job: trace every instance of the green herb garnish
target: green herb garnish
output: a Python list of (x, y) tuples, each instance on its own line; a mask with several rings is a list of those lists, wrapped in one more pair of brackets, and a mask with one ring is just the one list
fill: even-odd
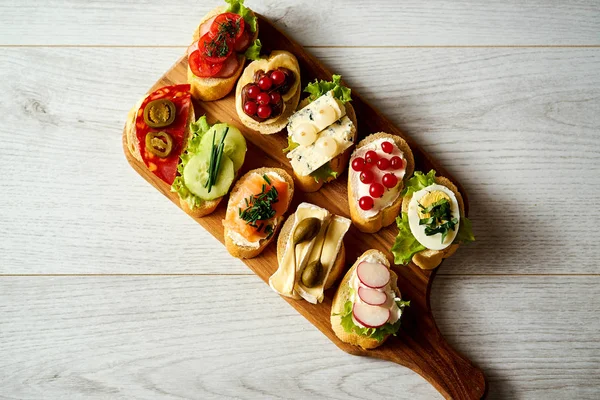
[(441, 242), (443, 243), (447, 235), (450, 230), (454, 231), (458, 222), (458, 218), (452, 218), (450, 202), (446, 199), (442, 199), (426, 207), (425, 207), (419, 203), (418, 205), (423, 214), (429, 214), (428, 218), (419, 219), (419, 225), (426, 225), (424, 232), (427, 236), (432, 236), (439, 233), (441, 234)]
[[(249, 225), (256, 228), (260, 231), (264, 227), (256, 223), (259, 221), (264, 221), (274, 217), (276, 213), (272, 206), (279, 201), (278, 192), (274, 185), (267, 190), (267, 185), (271, 185), (270, 179), (263, 175), (263, 179), (267, 183), (262, 185), (261, 193), (257, 195), (251, 195), (245, 199), (246, 207), (245, 209), (239, 208), (238, 212), (241, 219), (245, 221)], [(270, 236), (272, 233), (272, 227), (268, 224), (264, 229)]]
[(214, 132), (212, 137), (211, 152), (209, 162), (209, 176), (205, 185), (208, 189), (209, 194), (217, 179), (223, 153), (224, 149), (224, 142), (226, 137), (228, 133), (229, 127), (227, 127), (224, 132), (222, 136), (219, 144), (215, 147), (215, 141), (216, 131)]

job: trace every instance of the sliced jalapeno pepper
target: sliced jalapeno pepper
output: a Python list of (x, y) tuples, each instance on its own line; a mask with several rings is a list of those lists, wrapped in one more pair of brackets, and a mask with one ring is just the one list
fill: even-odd
[(149, 102), (145, 107), (143, 115), (145, 123), (150, 127), (157, 128), (168, 126), (174, 122), (176, 115), (176, 108), (174, 103), (167, 99), (160, 99)]
[(172, 138), (167, 132), (162, 131), (160, 132), (150, 132), (146, 135), (145, 139), (146, 149), (151, 153), (161, 158), (165, 158), (171, 153), (173, 146), (173, 142)]

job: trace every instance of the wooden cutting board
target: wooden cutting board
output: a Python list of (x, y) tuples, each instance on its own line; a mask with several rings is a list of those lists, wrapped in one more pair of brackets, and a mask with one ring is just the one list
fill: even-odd
[[(283, 299), (287, 301), (341, 349), (353, 355), (368, 356), (391, 361), (412, 369), (426, 379), (446, 398), (459, 399), (482, 399), (486, 393), (486, 382), (483, 373), (468, 360), (453, 350), (443, 338), (434, 321), (430, 306), (430, 291), (435, 271), (424, 271), (414, 265), (393, 267), (399, 277), (398, 283), (403, 299), (412, 301), (404, 313), (402, 327), (396, 337), (391, 337), (382, 347), (367, 351), (340, 341), (333, 332), (330, 325), (330, 309), (335, 287), (326, 292), (326, 299), (322, 304), (314, 305), (303, 300)], [(242, 172), (264, 166), (283, 168), (291, 172), (291, 167), (282, 151), (287, 145), (286, 134), (262, 135), (243, 126), (236, 115), (234, 91), (224, 99), (212, 102), (195, 102), (196, 117), (206, 114), (209, 122), (222, 121), (238, 126), (248, 141), (248, 150)], [(468, 214), (468, 199), (464, 190), (437, 161), (427, 154), (409, 137), (404, 134), (387, 119), (367, 103), (353, 89), (352, 98), (358, 121), (359, 140), (371, 133), (383, 131), (401, 136), (408, 142), (413, 151), (417, 170), (428, 171), (433, 168), (441, 175), (449, 177), (456, 183), (463, 196)], [(301, 69), (302, 87), (316, 78), (330, 80), (332, 73), (302, 47), (279, 30), (264, 17), (259, 16), (259, 38), (263, 44), (263, 53), (281, 49), (292, 52), (298, 59)], [(347, 194), (347, 174), (345, 174), (316, 193), (303, 193), (297, 190), (289, 211), (294, 211), (299, 203), (308, 202), (324, 207), (336, 214), (349, 217)], [(389, 255), (397, 230), (394, 225), (374, 234), (365, 234), (352, 227), (345, 238), (346, 258), (349, 267), (362, 252), (372, 248), (380, 250)], [(244, 261), (249, 268), (266, 282), (277, 268), (276, 245), (275, 240), (260, 256)], [(125, 134), (123, 144), (126, 157), (133, 168), (152, 185), (179, 206), (177, 195), (170, 192), (170, 187), (146, 169), (144, 165), (133, 158), (127, 149)], [(227, 201), (226, 197), (213, 214), (195, 220), (223, 243), (223, 222)], [(167, 85), (187, 83), (187, 58), (185, 54), (149, 91)]]

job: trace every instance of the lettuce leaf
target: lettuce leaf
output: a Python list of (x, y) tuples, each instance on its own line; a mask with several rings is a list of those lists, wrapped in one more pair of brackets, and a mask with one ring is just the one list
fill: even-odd
[(284, 148), (282, 152), (287, 153), (293, 150), (299, 146), (299, 144), (293, 141), (292, 137), (290, 136), (287, 137), (288, 143), (288, 147)]
[(472, 231), (472, 225), (469, 219), (465, 217), (461, 217), (459, 225), (459, 229), (453, 243), (459, 243), (466, 244), (475, 241), (474, 235)]
[[(387, 335), (395, 335), (399, 329), (401, 324), (401, 318), (393, 324), (388, 323), (378, 328), (362, 328), (354, 324), (352, 316), (352, 309), (353, 305), (352, 301), (347, 301), (344, 305), (344, 311), (340, 314), (341, 318), (341, 324), (344, 330), (349, 333), (354, 333), (374, 339), (380, 342), (384, 340)], [(403, 309), (407, 306), (410, 306), (410, 301), (404, 301), (397, 299), (396, 302), (399, 308)]]
[(180, 156), (180, 161), (177, 168), (178, 174), (171, 187), (171, 192), (174, 192), (178, 194), (180, 198), (187, 202), (190, 208), (193, 209), (202, 205), (203, 200), (189, 191), (185, 185), (183, 178), (183, 170), (188, 161), (198, 152), (200, 151), (200, 144), (202, 137), (211, 127), (206, 120), (206, 116), (202, 116), (197, 121), (190, 124), (191, 132), (186, 150)]
[(405, 187), (401, 193), (401, 196), (409, 195), (435, 183), (435, 170), (430, 170), (426, 175), (419, 171), (415, 172), (413, 176), (407, 181)]
[(310, 172), (310, 176), (314, 178), (317, 183), (321, 180), (325, 182), (329, 178), (333, 177), (333, 179), (337, 178), (338, 172), (336, 172), (331, 169), (331, 165), (330, 162), (328, 162), (311, 173)]
[(240, 15), (250, 27), (251, 32), (256, 32), (257, 26), (257, 19), (253, 12), (249, 9), (244, 6), (244, 0), (225, 0), (229, 5), (226, 12), (231, 12)]
[(343, 103), (351, 101), (351, 89), (348, 88), (341, 85), (341, 75), (332, 75), (332, 81), (316, 80), (312, 83), (308, 84), (304, 91), (305, 92), (310, 94), (309, 98), (309, 102), (311, 102), (322, 96), (324, 94), (332, 90), (333, 90), (333, 96), (337, 99)]
[(396, 221), (399, 231), (396, 237), (395, 242), (391, 249), (391, 251), (394, 256), (394, 260), (395, 264), (401, 264), (406, 265), (411, 261), (414, 254), (426, 249), (426, 247), (420, 244), (413, 235), (410, 229), (408, 219), (408, 214), (403, 212), (402, 215), (397, 217)]
[(262, 47), (261, 41), (257, 38), (253, 43), (246, 51), (244, 54), (246, 58), (253, 60), (257, 60), (261, 58), (260, 54)]

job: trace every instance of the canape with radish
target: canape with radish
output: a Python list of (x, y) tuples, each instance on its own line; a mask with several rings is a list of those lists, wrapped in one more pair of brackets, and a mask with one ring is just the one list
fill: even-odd
[(331, 324), (336, 335), (344, 342), (359, 346), (365, 349), (370, 349), (378, 347), (391, 335), (395, 335), (399, 329), (402, 312), (409, 302), (402, 300), (397, 284), (397, 275), (389, 269), (390, 265), (385, 255), (378, 250), (369, 250), (361, 255), (343, 279), (333, 299), (331, 314)]

